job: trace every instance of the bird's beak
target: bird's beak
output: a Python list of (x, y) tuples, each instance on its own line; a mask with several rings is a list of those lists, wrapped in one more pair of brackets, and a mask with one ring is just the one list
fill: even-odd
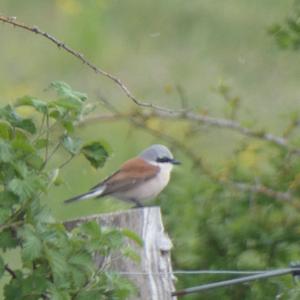
[(180, 165), (181, 163), (181, 162), (175, 159), (172, 159), (170, 162), (175, 165)]

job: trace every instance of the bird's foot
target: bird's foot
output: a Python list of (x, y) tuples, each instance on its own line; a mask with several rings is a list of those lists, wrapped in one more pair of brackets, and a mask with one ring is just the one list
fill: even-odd
[(141, 208), (145, 206), (139, 201), (135, 199), (131, 199), (131, 201), (136, 205), (132, 208)]

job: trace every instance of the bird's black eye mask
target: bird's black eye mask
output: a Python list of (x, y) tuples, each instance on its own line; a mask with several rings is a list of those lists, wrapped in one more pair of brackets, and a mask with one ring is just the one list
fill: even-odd
[(163, 163), (171, 162), (172, 159), (171, 159), (167, 157), (160, 157), (156, 159), (156, 162)]
[(166, 157), (160, 157), (156, 159), (156, 162), (161, 163), (167, 163), (176, 164), (180, 164), (180, 162), (172, 158)]

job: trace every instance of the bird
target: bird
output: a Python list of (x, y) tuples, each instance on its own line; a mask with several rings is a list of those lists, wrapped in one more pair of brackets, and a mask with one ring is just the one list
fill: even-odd
[(63, 202), (67, 204), (78, 201), (85, 200), (92, 198), (100, 198), (106, 196), (111, 196), (120, 200), (130, 202), (135, 204), (135, 207), (143, 207), (142, 202), (155, 198), (167, 185), (169, 182), (171, 170), (172, 170), (174, 165), (178, 165), (181, 163), (174, 158), (170, 150), (166, 146), (159, 144), (154, 144), (144, 150), (138, 156), (124, 162), (118, 170), (98, 184), (94, 186), (87, 192), (68, 199)]

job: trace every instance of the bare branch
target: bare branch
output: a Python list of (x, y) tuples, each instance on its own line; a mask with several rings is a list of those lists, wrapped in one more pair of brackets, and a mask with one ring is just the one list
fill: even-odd
[(245, 136), (263, 140), (287, 149), (296, 154), (300, 154), (300, 149), (296, 148), (294, 149), (289, 146), (287, 140), (284, 138), (273, 134), (255, 130), (242, 126), (239, 122), (227, 119), (213, 117), (205, 115), (192, 112), (175, 112), (171, 113), (155, 110), (149, 111), (136, 111), (132, 113), (122, 114), (113, 112), (112, 114), (100, 114), (86, 119), (81, 121), (81, 124), (98, 121), (114, 121), (114, 120), (139, 116), (143, 118), (149, 118), (151, 117), (163, 119), (180, 120), (185, 120), (207, 125), (213, 127), (228, 129), (239, 133)]
[(185, 112), (174, 112), (170, 114), (166, 112), (156, 111), (152, 111), (147, 115), (163, 118), (188, 120), (196, 122), (215, 127), (231, 129), (231, 130), (236, 131), (242, 134), (247, 136), (265, 140), (283, 147), (288, 147), (287, 142), (284, 138), (268, 133), (264, 133), (263, 131), (256, 131), (246, 127), (243, 127), (239, 122), (227, 119), (211, 117), (206, 115), (196, 113), (187, 111)]
[(0, 15), (0, 21), (14, 26), (22, 29), (36, 34), (42, 36), (47, 39), (53, 43), (59, 48), (64, 50), (79, 60), (86, 65), (96, 73), (101, 75), (113, 81), (126, 95), (130, 99), (137, 105), (143, 107), (149, 108), (153, 108), (157, 110), (171, 113), (181, 111), (183, 110), (178, 110), (170, 109), (155, 105), (151, 103), (147, 103), (143, 102), (133, 95), (127, 86), (122, 80), (108, 72), (98, 67), (85, 58), (83, 54), (75, 50), (62, 41), (58, 39), (52, 35), (40, 29), (36, 26), (30, 26), (20, 22), (16, 21), (16, 17), (11, 17)]
[[(71, 48), (67, 44), (48, 33), (39, 29), (37, 26), (29, 26), (23, 23), (16, 21), (16, 17), (0, 16), (0, 21), (7, 23), (30, 32), (35, 33), (44, 37), (79, 60), (86, 65), (96, 73), (106, 77), (113, 81), (136, 105), (147, 108), (151, 108), (154, 110), (150, 112), (143, 112), (144, 115), (153, 116), (162, 118), (177, 119), (189, 120), (211, 126), (231, 129), (244, 135), (268, 141), (281, 147), (288, 148), (287, 140), (283, 137), (276, 136), (272, 134), (261, 131), (256, 131), (246, 127), (243, 127), (239, 122), (227, 119), (216, 118), (201, 114), (199, 114), (183, 109), (178, 110), (166, 108), (149, 103), (146, 103), (141, 101), (135, 97), (124, 82), (115, 76), (104, 70), (96, 66), (86, 59), (83, 54)], [(183, 92), (180, 88), (178, 91), (183, 102)], [(292, 151), (300, 155), (300, 149), (296, 149)]]

